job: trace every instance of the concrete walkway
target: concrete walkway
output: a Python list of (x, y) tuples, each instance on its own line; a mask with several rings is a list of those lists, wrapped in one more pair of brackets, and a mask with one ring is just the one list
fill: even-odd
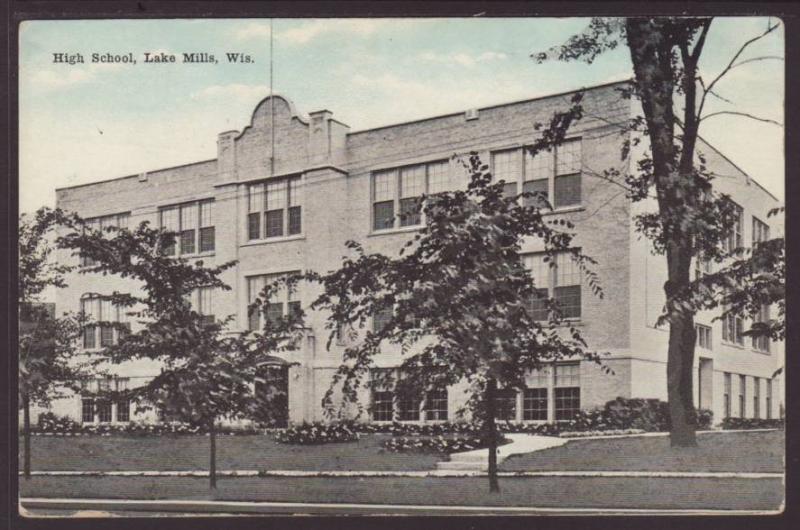
[[(566, 444), (570, 440), (566, 438), (556, 437), (516, 433), (518, 434), (504, 434), (507, 438), (512, 442), (498, 447), (497, 458), (498, 465), (511, 455), (532, 452), (559, 446)], [(437, 463), (437, 470), (477, 470), (486, 471), (488, 464), (489, 449), (485, 448), (451, 454), (449, 461)]]

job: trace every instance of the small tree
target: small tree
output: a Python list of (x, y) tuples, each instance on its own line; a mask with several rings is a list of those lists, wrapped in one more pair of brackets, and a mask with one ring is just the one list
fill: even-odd
[(20, 216), (18, 239), (19, 266), (18, 287), (19, 331), (18, 353), (19, 369), (18, 398), (23, 414), (24, 457), (23, 462), (23, 473), (26, 479), (30, 477), (31, 459), (30, 428), (30, 409), (32, 401), (47, 405), (51, 400), (62, 396), (61, 391), (69, 388), (70, 383), (79, 379), (87, 366), (76, 359), (76, 341), (80, 334), (82, 321), (80, 316), (65, 314), (59, 318), (40, 301), (45, 289), (66, 287), (64, 277), (72, 268), (53, 262), (51, 239), (56, 228), (68, 218), (61, 210), (43, 207), (38, 210), (32, 218), (24, 214)]
[[(390, 375), (368, 377), (367, 386), (396, 383), (401, 399), (464, 381), (469, 384), (468, 408), (483, 421), (488, 447), (490, 492), (500, 491), (497, 478), (495, 409), (498, 387), (523, 388), (526, 374), (558, 359), (578, 357), (599, 361), (599, 356), (588, 349), (577, 328), (567, 324), (555, 300), (542, 295), (519, 255), (524, 238), (537, 238), (544, 242), (547, 260), (552, 267), (559, 251), (578, 262), (595, 293), (602, 294), (595, 275), (585, 266), (593, 261), (570, 247), (572, 234), (561, 229), (573, 226), (563, 219), (546, 220), (541, 213), (550, 206), (541, 194), (528, 192), (506, 198), (503, 194), (503, 181), (493, 183), (487, 168), (473, 152), (466, 167), (472, 176), (467, 190), (421, 196), (419, 205), (426, 225), (401, 248), (398, 258), (365, 253), (360, 244), (349, 240), (346, 247), (355, 252), (354, 258), (345, 258), (340, 269), (326, 274), (307, 274), (305, 278), (321, 283), (325, 290), (310, 307), (330, 311), (328, 348), (340, 331), (364, 327), (370, 316), (383, 315), (383, 325), (346, 347), (342, 362), (324, 399), (329, 413), (333, 413), (334, 386), (341, 385), (342, 406), (357, 401), (357, 389), (364, 383), (384, 343), (398, 344), (405, 358), (400, 369), (407, 376), (395, 382)], [(559, 113), (532, 149), (533, 153), (559, 143), (571, 122), (580, 117), (579, 97), (568, 112)]]
[(712, 173), (706, 169), (697, 145), (701, 122), (719, 116), (736, 116), (779, 125), (775, 121), (735, 110), (708, 111), (707, 102), (714, 99), (730, 104), (719, 92), (719, 84), (731, 70), (753, 62), (783, 59), (773, 56), (742, 57), (745, 49), (780, 28), (780, 22), (768, 20), (763, 32), (747, 40), (736, 50), (732, 50), (730, 62), (714, 78), (703, 78), (698, 67), (712, 23), (712, 17), (643, 17), (638, 18), (593, 18), (585, 31), (569, 38), (565, 44), (531, 55), (539, 62), (550, 60), (594, 62), (598, 55), (624, 44), (629, 49), (634, 78), (631, 88), (621, 90), (621, 96), (640, 100), (643, 114), (632, 119), (620, 132), (625, 135), (633, 134), (633, 139), (624, 143), (621, 154), (624, 160), (630, 159), (632, 149), (643, 137), (648, 140), (646, 152), (633, 164), (629, 174), (607, 169), (594, 175), (627, 189), (629, 197), (636, 202), (653, 197), (657, 205), (656, 211), (642, 214), (635, 219), (637, 230), (653, 242), (654, 252), (665, 256), (668, 274), (664, 286), (668, 309), (662, 320), (669, 323), (669, 342), (667, 356), (667, 386), (671, 423), (670, 441), (673, 446), (696, 446), (696, 431), (692, 391), (693, 364), (696, 336), (691, 305), (680, 302), (691, 285), (691, 259), (708, 259), (721, 262), (738, 254), (737, 248), (722, 249), (720, 244), (727, 236), (736, 220), (736, 212), (727, 196), (713, 191), (711, 185)]
[(132, 231), (110, 227), (103, 232), (89, 229), (81, 222), (75, 222), (74, 231), (58, 240), (62, 247), (76, 250), (96, 263), (80, 272), (110, 274), (139, 281), (142, 294), (113, 293), (109, 298), (139, 322), (140, 329), (130, 332), (121, 323), (105, 322), (100, 324), (117, 327), (122, 333), (119, 342), (102, 350), (101, 355), (115, 364), (135, 359), (150, 359), (158, 362), (162, 372), (144, 385), (114, 395), (134, 400), (138, 409), (157, 408), (166, 417), (206, 429), (210, 437), (210, 489), (216, 489), (216, 423), (221, 419), (249, 419), (255, 405), (254, 384), (259, 367), (270, 361), (269, 352), (258, 346), (270, 343), (271, 336), (254, 339), (250, 333), (229, 332), (228, 327), (234, 317), (213, 321), (192, 308), (189, 298), (198, 288), (229, 290), (229, 286), (220, 279), (221, 274), (236, 263), (230, 262), (214, 267), (206, 267), (202, 261), (168, 256), (162, 251), (175, 245), (175, 233), (151, 229), (145, 221)]

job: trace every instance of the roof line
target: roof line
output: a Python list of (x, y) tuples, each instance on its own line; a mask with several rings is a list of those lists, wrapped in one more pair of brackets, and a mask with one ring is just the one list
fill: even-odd
[(70, 189), (74, 189), (89, 186), (132, 178), (137, 178), (141, 174), (150, 174), (164, 171), (182, 168), (190, 166), (202, 164), (218, 160), (216, 158), (203, 160), (162, 168), (152, 170), (144, 171), (142, 173), (117, 177), (70, 186), (55, 188), (56, 192)]
[[(513, 105), (558, 97), (582, 91), (592, 90), (604, 88), (615, 85), (631, 83), (633, 79), (629, 78), (590, 86), (529, 98), (496, 104), (478, 108), (477, 111), (488, 110)], [(440, 115), (401, 122), (348, 132), (347, 136), (373, 131), (395, 127), (460, 115), (464, 114), (465, 111), (459, 111)]]

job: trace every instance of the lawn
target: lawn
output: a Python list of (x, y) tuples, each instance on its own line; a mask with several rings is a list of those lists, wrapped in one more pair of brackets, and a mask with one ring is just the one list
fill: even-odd
[[(500, 478), (502, 494), (489, 495), (487, 479), (481, 478), (219, 478), (217, 500), (423, 505), (521, 506), (573, 508), (582, 507), (590, 508), (717, 509), (777, 510), (784, 497), (782, 481), (778, 479), (676, 479), (547, 477), (543, 478)], [(209, 499), (208, 481), (204, 478), (87, 477), (34, 477), (29, 480), (20, 480), (20, 494), (24, 497), (77, 498), (177, 499)]]
[(654, 437), (637, 437), (583, 440), (574, 440), (562, 446), (510, 457), (499, 466), (502, 471), (532, 470), (537, 471), (696, 471), (719, 472), (784, 472), (785, 431), (755, 432), (726, 432), (698, 434), (698, 448), (670, 448), (668, 436)]
[[(219, 436), (217, 440), (217, 469), (224, 470), (421, 470), (435, 469), (436, 465), (443, 457), (433, 454), (407, 453), (394, 453), (384, 450), (381, 444), (391, 435), (364, 435), (359, 441), (318, 445), (290, 445), (277, 443), (270, 435), (243, 435), (239, 436)], [(32, 470), (60, 471), (65, 470), (157, 470), (172, 471), (208, 469), (209, 439), (205, 436), (165, 436), (154, 437), (98, 436), (65, 437), (47, 436), (32, 436)], [(22, 467), (22, 440), (20, 439), (19, 462)]]

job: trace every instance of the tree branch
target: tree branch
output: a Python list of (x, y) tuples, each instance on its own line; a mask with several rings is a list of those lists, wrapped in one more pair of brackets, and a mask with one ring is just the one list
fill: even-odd
[(771, 119), (763, 118), (747, 113), (735, 111), (719, 111), (707, 115), (700, 118), (700, 121), (706, 120), (714, 116), (723, 115), (735, 115), (749, 118), (758, 121), (762, 122), (769, 123), (782, 127), (783, 126), (781, 123)]

